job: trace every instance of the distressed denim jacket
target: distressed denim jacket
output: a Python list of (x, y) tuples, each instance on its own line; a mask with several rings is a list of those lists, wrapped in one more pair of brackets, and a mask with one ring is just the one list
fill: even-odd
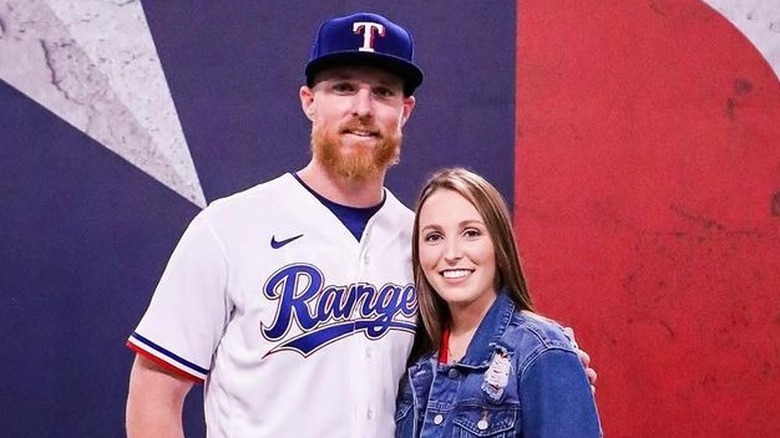
[(401, 381), (396, 413), (396, 437), (542, 437), (581, 438), (602, 436), (596, 405), (583, 367), (570, 341), (556, 323), (515, 309), (515, 305), (507, 295), (500, 293), (475, 333), (464, 357), (456, 364), (440, 364), (437, 354), (427, 355), (411, 366)]

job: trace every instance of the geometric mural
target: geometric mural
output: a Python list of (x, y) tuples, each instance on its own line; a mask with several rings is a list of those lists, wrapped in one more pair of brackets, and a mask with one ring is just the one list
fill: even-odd
[(703, 0), (725, 17), (746, 36), (769, 63), (780, 81), (780, 2), (772, 0)]
[(9, 0), (0, 3), (0, 78), (92, 138), (196, 205), (204, 207), (206, 202), (140, 2), (123, 2), (71, 0)]
[[(123, 345), (149, 302), (153, 289), (184, 227), (207, 202), (307, 164), (310, 130), (297, 97), (314, 30), (323, 18), (362, 9), (376, 11), (410, 27), (415, 37), (417, 60), (426, 74), (412, 118), (405, 129), (401, 163), (388, 174), (387, 184), (401, 200), (411, 205), (424, 178), (435, 168), (462, 164), (486, 176), (508, 198), (533, 298), (540, 311), (573, 327), (599, 374), (596, 397), (607, 437), (780, 436), (776, 413), (780, 407), (780, 226), (780, 3), (776, 0), (610, 0), (483, 2), (437, 2), (362, 0), (307, 2), (304, 7), (281, 0), (208, 2), (133, 0), (0, 0), (0, 291), (0, 340), (7, 360), (0, 360), (3, 436), (122, 436), (128, 373), (134, 355)], [(189, 437), (204, 437), (200, 388), (185, 403), (185, 429)]]

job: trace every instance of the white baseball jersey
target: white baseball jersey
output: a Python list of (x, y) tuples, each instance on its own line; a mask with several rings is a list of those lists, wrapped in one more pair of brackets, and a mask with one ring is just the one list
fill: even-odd
[(371, 217), (359, 242), (341, 222), (290, 173), (213, 203), (192, 221), (174, 251), (147, 310), (127, 344), (136, 351), (162, 361), (205, 383), (205, 413), (208, 437), (384, 437), (393, 435), (396, 392), (412, 343), (417, 302), (412, 277), (410, 238), (413, 213), (385, 189), (385, 204)]

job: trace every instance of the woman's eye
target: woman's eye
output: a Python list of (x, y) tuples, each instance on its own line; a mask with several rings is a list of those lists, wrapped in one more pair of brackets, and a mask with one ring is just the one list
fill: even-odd
[(477, 237), (481, 235), (481, 233), (479, 230), (475, 229), (466, 229), (463, 234), (465, 235), (463, 236), (474, 238), (472, 237)]
[(442, 237), (437, 233), (430, 233), (424, 237), (424, 240), (427, 242), (433, 242), (437, 241)]

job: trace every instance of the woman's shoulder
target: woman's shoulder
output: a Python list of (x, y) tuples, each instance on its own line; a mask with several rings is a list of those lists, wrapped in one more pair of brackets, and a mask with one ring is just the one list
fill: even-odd
[(562, 325), (551, 319), (529, 311), (515, 312), (511, 322), (504, 335), (504, 340), (513, 343), (527, 351), (532, 352), (539, 352), (550, 349), (558, 349), (569, 350), (573, 352), (576, 350), (576, 346), (565, 332)]

